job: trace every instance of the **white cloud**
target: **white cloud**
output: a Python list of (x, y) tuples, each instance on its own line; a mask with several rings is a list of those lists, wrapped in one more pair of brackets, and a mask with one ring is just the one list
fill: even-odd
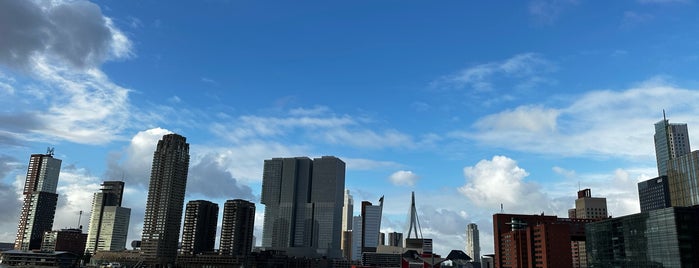
[(392, 161), (380, 161), (367, 159), (341, 157), (340, 157), (346, 164), (346, 168), (349, 170), (370, 170), (391, 168), (400, 167), (400, 164)]
[(534, 0), (529, 2), (528, 10), (530, 15), (534, 17), (539, 23), (546, 24), (550, 24), (556, 21), (564, 11), (572, 6), (577, 4), (577, 0)]
[(13, 103), (16, 110), (4, 117), (11, 118), (21, 117), (32, 124), (14, 120), (7, 120), (12, 124), (3, 124), (0, 130), (9, 134), (0, 142), (14, 144), (24, 141), (41, 140), (66, 140), (78, 143), (101, 144), (114, 140), (129, 124), (130, 110), (128, 98), (129, 90), (115, 84), (98, 68), (104, 61), (127, 58), (133, 55), (131, 42), (120, 30), (115, 27), (110, 19), (102, 15), (100, 7), (89, 1), (0, 1), (0, 55), (0, 66), (5, 66), (17, 76), (28, 75), (29, 80), (21, 79), (23, 83), (18, 85), (14, 79), (0, 75), (0, 87), (11, 93), (10, 98), (3, 98), (2, 102)]
[(389, 180), (390, 180), (392, 184), (399, 186), (401, 185), (408, 186), (414, 186), (420, 177), (416, 174), (411, 171), (400, 170), (396, 172), (395, 172), (389, 176)]
[(653, 124), (662, 119), (662, 108), (668, 108), (668, 117), (673, 122), (684, 122), (690, 125), (699, 125), (699, 121), (695, 116), (699, 111), (695, 104), (699, 99), (699, 91), (660, 85), (657, 79), (623, 91), (602, 90), (589, 92), (579, 96), (574, 96), (569, 104), (559, 108), (527, 105), (485, 116), (474, 123), (475, 132), (458, 131), (450, 133), (451, 137), (472, 139), (491, 146), (528, 152), (561, 155), (585, 155), (630, 158), (647, 158), (654, 155), (654, 149), (652, 139), (654, 129)]
[(517, 211), (517, 213), (536, 213), (542, 210), (550, 212), (556, 211), (554, 205), (549, 203), (549, 198), (543, 193), (538, 185), (525, 179), (529, 174), (523, 169), (518, 166), (516, 161), (505, 156), (495, 156), (490, 160), (481, 160), (474, 166), (464, 167), (464, 174), (467, 183), (457, 190), (475, 205), (481, 208), (488, 208), (492, 209), (499, 208), (501, 204), (509, 211)]
[(554, 109), (549, 109), (539, 106), (520, 106), (512, 110), (508, 110), (495, 114), (486, 116), (476, 121), (473, 125), (482, 130), (500, 129), (505, 128), (521, 133), (534, 135), (554, 131), (556, 130), (556, 121), (560, 112)]
[(475, 92), (485, 92), (495, 90), (495, 81), (508, 80), (516, 81), (518, 87), (527, 88), (534, 87), (540, 84), (552, 83), (554, 81), (541, 76), (544, 74), (552, 72), (556, 70), (555, 64), (536, 53), (522, 53), (503, 61), (486, 63), (467, 68), (450, 75), (444, 76), (432, 82), (431, 86), (438, 88), (452, 88), (459, 89), (466, 88), (471, 89)]

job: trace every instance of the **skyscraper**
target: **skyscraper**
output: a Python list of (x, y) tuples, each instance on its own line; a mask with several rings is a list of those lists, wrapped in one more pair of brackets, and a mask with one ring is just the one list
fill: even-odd
[(467, 225), (466, 234), (466, 254), (472, 258), (473, 262), (480, 263), (480, 251), (479, 232), (478, 227), (475, 223), (471, 223)]
[(342, 210), (342, 225), (341, 248), (343, 252), (343, 257), (349, 260), (351, 250), (344, 245), (351, 245), (350, 240), (351, 242), (351, 232), (346, 232), (352, 230), (353, 204), (353, 198), (350, 193), (349, 189), (346, 189), (344, 195), (344, 200)]
[(262, 202), (265, 206), (265, 218), (263, 228), (263, 247), (282, 248), (292, 255), (315, 256), (324, 256), (336, 258), (341, 256), (340, 243), (341, 243), (342, 211), (345, 175), (345, 163), (338, 158), (330, 156), (312, 159), (306, 157), (288, 158), (276, 158), (265, 160), (263, 173)]
[(670, 198), (670, 202), (672, 206), (690, 206), (699, 205), (699, 151), (693, 151), (693, 152), (668, 160), (668, 182)]
[(125, 249), (130, 218), (130, 209), (121, 207), (124, 187), (124, 182), (120, 181), (106, 181), (102, 184), (101, 192), (95, 193), (93, 197), (92, 208), (85, 251), (93, 253), (100, 251), (116, 251)]
[(35, 154), (31, 155), (23, 192), (24, 199), (19, 221), (17, 234), (14, 247), (18, 250), (29, 250), (40, 249), (44, 233), (52, 229), (58, 197), (56, 190), (62, 161), (53, 157), (53, 149), (49, 149), (47, 154)]
[(184, 223), (182, 235), (181, 254), (193, 255), (205, 252), (213, 252), (215, 243), (218, 214), (218, 204), (205, 200), (193, 200), (188, 202), (186, 206)]
[(225, 201), (227, 202), (224, 205), (222, 228), (220, 240), (220, 254), (225, 255), (244, 256), (250, 253), (254, 243), (253, 238), (255, 211), (255, 204), (251, 202), (239, 199)]
[(379, 244), (380, 236), (381, 219), (382, 215), (383, 201), (384, 201), (383, 196), (379, 199), (379, 205), (372, 205), (372, 203), (364, 200), (361, 204), (362, 227), (362, 252), (375, 252)]
[(177, 255), (178, 241), (183, 209), (189, 162), (189, 145), (184, 137), (177, 134), (167, 134), (158, 142), (153, 159), (144, 222), (141, 248), (145, 263), (157, 266), (165, 266), (173, 264)]
[(668, 175), (668, 163), (671, 159), (679, 157), (690, 153), (690, 145), (687, 124), (681, 123), (682, 124), (675, 123), (671, 124), (665, 117), (665, 114), (663, 110), (663, 119), (655, 124), (655, 131), (654, 138), (658, 171), (658, 176), (663, 176)]

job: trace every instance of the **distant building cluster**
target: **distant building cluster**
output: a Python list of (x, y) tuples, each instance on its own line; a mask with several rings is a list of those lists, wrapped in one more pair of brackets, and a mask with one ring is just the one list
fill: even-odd
[(671, 123), (665, 118), (656, 124), (654, 138), (658, 173), (658, 177), (637, 183), (641, 213), (614, 218), (608, 215), (606, 198), (592, 197), (590, 189), (579, 190), (574, 209), (568, 210), (568, 218), (540, 215), (494, 214), (493, 219), (495, 253), (492, 257), (494, 266), (499, 268), (516, 267), (699, 267), (699, 190), (699, 151), (691, 151), (687, 125)]
[(354, 198), (345, 187), (345, 163), (335, 156), (276, 158), (264, 160), (261, 203), (265, 205), (261, 247), (254, 248), (255, 204), (247, 200), (230, 199), (223, 206), (219, 248), (215, 248), (220, 206), (208, 200), (192, 200), (184, 204), (189, 164), (189, 145), (183, 135), (166, 134), (158, 142), (153, 157), (141, 240), (131, 243), (135, 250), (125, 250), (131, 209), (122, 207), (125, 185), (123, 181), (105, 181), (94, 195), (87, 233), (80, 227), (52, 231), (58, 196), (56, 192), (62, 160), (54, 158), (52, 148), (45, 154), (31, 154), (23, 191), (23, 200), (16, 239), (10, 250), (0, 252), (0, 263), (10, 265), (72, 267), (83, 261), (87, 264), (125, 265), (132, 267), (464, 267), (472, 268), (599, 267), (699, 267), (699, 151), (691, 152), (686, 124), (672, 124), (665, 118), (654, 126), (658, 177), (637, 183), (641, 213), (614, 218), (609, 215), (606, 197), (593, 197), (590, 189), (578, 190), (574, 208), (568, 209), (568, 217), (498, 213), (493, 215), (494, 254), (481, 255), (479, 228), (474, 222), (465, 226), (465, 251), (452, 250), (445, 258), (433, 251), (433, 239), (422, 236), (413, 192), (407, 236), (400, 232), (381, 232), (384, 197), (375, 202), (361, 201), (356, 216)]

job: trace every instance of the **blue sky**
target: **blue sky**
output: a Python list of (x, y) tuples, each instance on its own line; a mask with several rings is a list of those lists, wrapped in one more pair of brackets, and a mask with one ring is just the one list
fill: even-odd
[[(213, 0), (163, 3), (159, 1), (36, 1), (0, 0), (0, 194), (1, 212), (0, 241), (13, 242), (28, 156), (52, 146), (63, 163), (59, 186), (59, 205), (54, 228), (75, 227), (80, 209), (89, 213), (92, 194), (103, 180), (125, 179), (127, 190), (125, 205), (132, 208), (129, 241), (140, 238), (151, 159), (156, 142), (164, 133), (175, 132), (187, 137), (192, 151), (187, 200), (206, 199), (222, 204), (226, 199), (241, 198), (259, 202), (263, 160), (276, 157), (336, 155), (347, 162), (347, 184), (357, 203), (386, 195), (382, 230), (405, 232), (411, 190), (415, 191), (424, 235), (434, 237), (438, 253), (465, 247), (465, 226), (472, 221), (480, 225), (482, 253), (492, 252), (492, 214), (504, 207), (507, 213), (541, 213), (566, 216), (579, 187), (591, 188), (594, 196), (606, 196), (610, 213), (617, 216), (638, 212), (636, 182), (656, 176), (652, 124), (660, 120), (664, 108), (672, 122), (688, 122), (690, 134), (699, 124), (698, 113), (699, 21), (697, 3), (689, 0), (587, 1), (545, 0), (511, 2), (425, 1), (279, 2)], [(260, 241), (264, 206), (257, 204), (256, 235)]]

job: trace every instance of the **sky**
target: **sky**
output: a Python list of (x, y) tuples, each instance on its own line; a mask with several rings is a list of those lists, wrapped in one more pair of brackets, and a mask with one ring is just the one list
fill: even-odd
[(590, 188), (594, 197), (606, 197), (609, 213), (615, 217), (640, 212), (636, 183), (657, 176), (653, 140), (653, 124), (662, 119), (664, 109), (671, 123), (688, 123), (691, 143), (699, 144), (692, 134), (699, 125), (699, 81), (695, 75), (699, 65), (699, 3), (689, 0), (585, 1), (581, 0), (481, 1), (264, 1), (230, 0), (181, 1), (65, 0), (46, 1), (0, 0), (0, 216), (0, 242), (14, 242), (29, 155), (55, 148), (55, 157), (63, 160), (58, 189), (59, 201), (53, 229), (87, 226), (93, 195), (103, 180), (125, 180), (124, 206), (132, 208), (128, 241), (140, 239), (152, 157), (157, 141), (165, 134), (175, 132), (188, 138), (191, 157), (185, 200), (206, 199), (222, 204), (227, 200), (239, 198), (256, 202), (255, 236), (260, 244), (264, 205), (259, 203), (264, 159), (282, 157), (335, 155), (347, 163), (346, 184), (357, 204), (385, 197), (381, 230), (407, 233), (410, 196), (414, 191), (423, 236), (433, 238), (437, 254), (464, 248), (467, 223), (478, 224), (482, 254), (493, 253), (492, 215), (499, 212), (567, 216), (579, 189)]

